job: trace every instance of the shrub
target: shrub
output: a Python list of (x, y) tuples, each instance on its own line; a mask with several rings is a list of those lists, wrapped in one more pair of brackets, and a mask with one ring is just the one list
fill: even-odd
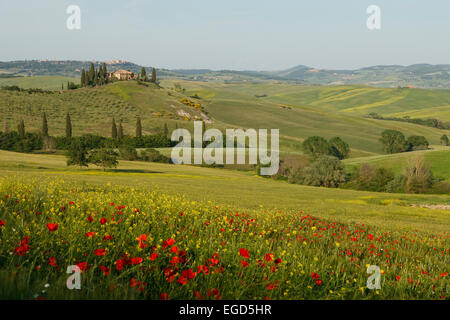
[(390, 154), (403, 152), (408, 151), (409, 147), (404, 135), (400, 132), (395, 130), (386, 130), (382, 132), (382, 133), (380, 141), (383, 145), (385, 152), (386, 152)]
[(388, 183), (387, 184), (385, 188), (385, 191), (391, 193), (404, 193), (406, 190), (406, 186), (407, 180), (406, 176), (402, 175), (403, 174), (398, 174), (395, 178)]
[(119, 149), (119, 153), (121, 158), (125, 160), (132, 161), (134, 161), (138, 159), (138, 155), (136, 150), (134, 147), (127, 145), (122, 145)]
[(445, 146), (449, 146), (450, 142), (448, 136), (444, 134), (440, 139), (441, 145)]
[(102, 148), (104, 149), (96, 149), (92, 151), (89, 155), (89, 163), (91, 163), (97, 166), (102, 167), (104, 172), (107, 168), (116, 168), (118, 164), (118, 160), (117, 159), (118, 155), (117, 152), (112, 149)]
[(303, 183), (307, 185), (317, 186), (332, 187), (338, 187), (341, 183), (345, 182), (345, 178), (346, 176), (344, 166), (338, 158), (330, 156), (321, 156), (309, 166), (304, 169), (302, 176)]
[(369, 191), (382, 192), (386, 191), (386, 187), (395, 177), (394, 173), (390, 170), (385, 168), (375, 168), (369, 164), (363, 164), (362, 166), (356, 169), (351, 178), (350, 186), (356, 189), (361, 190)]
[(330, 150), (330, 155), (334, 156), (341, 160), (344, 159), (348, 158), (350, 153), (350, 148), (348, 144), (340, 138), (338, 137), (334, 137), (336, 138), (332, 138), (329, 142)]
[(148, 149), (141, 151), (140, 158), (145, 161), (152, 162), (166, 163), (170, 163), (171, 161), (171, 159), (161, 154), (158, 150), (150, 148), (151, 149)]
[(78, 138), (74, 138), (76, 139), (73, 139), (66, 153), (67, 161), (67, 165), (69, 166), (73, 165), (74, 166), (79, 166), (81, 169), (83, 166), (87, 167), (89, 162), (88, 155), (88, 150), (82, 139)]
[(423, 136), (412, 136), (408, 138), (407, 142), (410, 150), (424, 150), (428, 149), (429, 145), (429, 143), (425, 137)]
[(310, 155), (314, 158), (317, 158), (323, 155), (329, 155), (330, 153), (330, 147), (328, 141), (322, 137), (316, 136), (312, 136), (314, 137), (309, 137), (303, 142), (302, 147), (304, 152)]
[(429, 166), (425, 164), (423, 155), (416, 157), (409, 160), (407, 169), (406, 170), (406, 176), (407, 180), (406, 185), (406, 191), (409, 193), (425, 193), (433, 186), (434, 180), (432, 172)]

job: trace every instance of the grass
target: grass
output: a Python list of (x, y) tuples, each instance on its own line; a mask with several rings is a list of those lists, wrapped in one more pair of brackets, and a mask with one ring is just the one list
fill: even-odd
[(450, 181), (450, 147), (435, 146), (431, 146), (432, 150), (418, 151), (388, 155), (382, 155), (347, 159), (343, 161), (350, 170), (365, 163), (369, 163), (377, 167), (382, 167), (391, 169), (395, 173), (402, 173), (407, 166), (408, 160), (419, 155), (423, 155), (426, 163), (430, 166), (432, 171), (436, 177), (444, 179), (446, 181)]
[[(443, 133), (450, 135), (448, 131), (408, 123), (370, 119), (361, 116), (367, 113), (351, 112), (334, 106), (341, 103), (355, 107), (371, 104), (383, 104), (386, 99), (397, 99), (396, 89), (385, 89), (356, 86), (338, 87), (305, 86), (280, 83), (270, 83), (254, 84), (249, 83), (229, 84), (202, 82), (172, 81), (162, 81), (162, 88), (151, 85), (145, 86), (132, 82), (119, 82), (104, 87), (58, 92), (51, 94), (33, 94), (12, 92), (0, 90), (0, 110), (11, 129), (15, 127), (20, 118), (24, 118), (27, 130), (40, 130), (42, 113), (47, 112), (50, 135), (64, 135), (65, 115), (69, 111), (72, 117), (74, 134), (89, 133), (110, 134), (110, 123), (112, 116), (122, 120), (125, 132), (133, 136), (137, 115), (142, 118), (144, 133), (152, 133), (168, 122), (169, 130), (179, 127), (192, 128), (192, 121), (187, 121), (180, 112), (187, 112), (192, 119), (202, 119), (201, 110), (180, 103), (182, 98), (197, 94), (201, 97), (199, 101), (214, 123), (206, 126), (221, 129), (238, 127), (251, 128), (280, 128), (280, 144), (283, 152), (300, 153), (302, 141), (309, 136), (320, 135), (329, 138), (339, 136), (350, 144), (353, 157), (371, 156), (383, 153), (379, 139), (382, 131), (388, 129), (400, 130), (406, 135), (423, 135), (433, 144), (438, 144)], [(431, 100), (429, 104), (422, 104), (423, 108), (439, 105), (440, 101), (445, 105), (445, 91), (432, 91), (422, 90), (423, 94)], [(175, 91), (173, 86), (177, 82), (187, 90), (185, 94)], [(403, 103), (395, 111), (408, 109)], [(348, 97), (361, 97), (350, 103)], [(267, 94), (266, 98), (255, 98), (259, 94)], [(282, 104), (290, 106), (292, 109), (280, 108)]]
[(39, 76), (35, 77), (31, 76), (29, 77), (1, 78), (0, 79), (0, 86), (10, 86), (14, 85), (24, 89), (35, 88), (39, 88), (47, 90), (61, 90), (63, 84), (66, 89), (67, 87), (67, 82), (80, 83), (79, 79), (75, 78), (59, 76)]
[[(118, 170), (104, 172), (93, 168), (80, 170), (66, 167), (62, 156), (21, 154), (0, 151), (0, 220), (4, 222), (0, 228), (0, 298), (35, 299), (274, 299), (447, 299), (450, 293), (447, 270), (450, 212), (408, 207), (409, 203), (448, 203), (450, 196), (427, 196), (393, 195), (298, 186), (262, 178), (243, 172), (151, 163), (121, 162)], [(367, 290), (367, 268), (371, 264), (381, 268), (381, 290)], [(68, 290), (66, 268), (76, 264), (81, 270), (81, 290)]]

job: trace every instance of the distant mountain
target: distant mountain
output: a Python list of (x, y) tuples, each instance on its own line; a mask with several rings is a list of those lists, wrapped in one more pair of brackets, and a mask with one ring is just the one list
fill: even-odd
[[(289, 69), (277, 71), (250, 71), (195, 69), (177, 69), (173, 70), (163, 69), (157, 69), (158, 77), (163, 78), (174, 78), (197, 81), (215, 81), (228, 82), (253, 81), (257, 82), (266, 81), (288, 81), (308, 84), (327, 85), (350, 84), (361, 84), (384, 87), (404, 87), (408, 86), (426, 88), (450, 88), (450, 65), (415, 64), (410, 66), (390, 65), (373, 66), (354, 70), (340, 70), (318, 69), (300, 65)], [(0, 77), (51, 75), (71, 77), (79, 77), (82, 68), (88, 69), (92, 61), (62, 61), (34, 60), (24, 61), (0, 62)], [(108, 70), (112, 71), (120, 69), (130, 70), (137, 73), (141, 72), (142, 66), (126, 61), (114, 60), (106, 62)], [(93, 61), (96, 66), (103, 62)], [(147, 67), (149, 72), (151, 67)]]

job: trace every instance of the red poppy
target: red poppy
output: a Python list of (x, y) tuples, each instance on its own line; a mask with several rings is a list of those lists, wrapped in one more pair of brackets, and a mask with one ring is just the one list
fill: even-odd
[(75, 202), (71, 201), (67, 204), (72, 205), (74, 205), (74, 203)]
[(99, 267), (103, 272), (105, 276), (109, 274), (110, 272), (110, 268), (108, 268), (104, 266), (99, 266)]
[(79, 271), (86, 271), (88, 270), (90, 266), (86, 263), (88, 262), (81, 262), (75, 265), (81, 270)]
[(94, 254), (98, 256), (102, 256), (106, 255), (106, 250), (102, 248), (94, 250)]
[(50, 223), (46, 225), (48, 226), (47, 227), (50, 232), (53, 232), (57, 230), (58, 228), (58, 224), (54, 223)]
[(311, 277), (314, 279), (319, 279), (320, 278), (319, 274), (318, 274), (314, 272), (311, 274)]
[(163, 249), (164, 249), (171, 246), (175, 244), (176, 241), (175, 240), (170, 238), (171, 239), (169, 239), (165, 241), (164, 241), (163, 245)]
[(101, 218), (100, 222), (103, 226), (107, 221), (107, 219), (103, 217), (104, 218)]
[(0, 227), (3, 227), (5, 224), (6, 223), (2, 220), (0, 220)]
[(50, 259), (49, 257), (49, 264), (54, 267), (56, 267), (56, 260), (54, 256), (53, 255)]
[(316, 279), (316, 285), (318, 285), (318, 286), (322, 285), (323, 281), (322, 283), (322, 280), (318, 279), (317, 281)]
[(400, 276), (396, 276), (396, 281), (399, 281), (400, 280)]
[(155, 252), (151, 254), (150, 259), (152, 261), (154, 261), (158, 256), (159, 255)]
[(123, 269), (124, 264), (122, 259), (120, 259), (116, 261), (116, 268), (119, 272), (120, 271)]
[(147, 241), (147, 235), (143, 234), (141, 235), (136, 239), (138, 239), (140, 248), (142, 249), (148, 246), (149, 245), (145, 243), (143, 243)]
[(19, 247), (15, 248), (14, 253), (17, 255), (24, 256), (29, 249), (28, 244), (30, 237), (28, 236), (22, 239)]
[(174, 253), (177, 253), (178, 249), (177, 246), (173, 246), (170, 251)]
[(161, 293), (160, 295), (160, 299), (163, 300), (168, 300), (169, 298), (168, 294), (166, 293)]
[(94, 237), (95, 236), (95, 232), (86, 232), (86, 237), (89, 238)]
[(239, 255), (244, 257), (245, 258), (249, 258), (249, 253), (246, 249), (240, 248), (239, 251)]
[(277, 264), (281, 263), (282, 261), (283, 260), (279, 258), (275, 260), (274, 263)]
[(109, 240), (113, 240), (113, 237), (110, 235), (105, 235), (103, 238), (103, 242), (105, 242)]
[(134, 257), (136, 258), (131, 258), (132, 263), (135, 265), (137, 265), (143, 262), (143, 258), (139, 257)]
[(91, 215), (89, 215), (88, 220), (90, 223), (94, 220), (93, 219)]
[(265, 261), (269, 262), (272, 261), (274, 255), (272, 254), (274, 253), (268, 253), (270, 254), (266, 254), (264, 258), (265, 260)]
[(243, 268), (244, 268), (248, 266), (248, 262), (244, 260), (241, 260), (240, 262)]
[(180, 284), (185, 285), (187, 283), (187, 279), (183, 276), (180, 276), (178, 280), (176, 281)]
[(189, 269), (187, 270), (182, 271), (182, 276), (189, 280), (193, 279), (194, 277), (195, 279), (196, 273), (192, 271), (194, 270)]

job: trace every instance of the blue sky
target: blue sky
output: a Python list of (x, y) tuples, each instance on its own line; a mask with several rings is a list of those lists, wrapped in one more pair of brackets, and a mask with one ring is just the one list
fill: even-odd
[[(106, 0), (0, 0), (0, 61), (31, 59), (49, 59), (100, 60), (123, 59), (147, 66), (170, 68), (198, 68), (252, 70), (280, 70), (301, 64), (319, 68), (348, 69), (384, 64), (402, 64), (426, 63), (439, 64), (450, 63), (450, 0), (421, 1), (417, 0), (275, 0)], [(381, 30), (369, 31), (366, 26), (366, 8), (371, 4), (381, 7)], [(66, 27), (66, 8), (70, 5), (78, 5), (81, 9), (81, 30), (70, 31)]]

